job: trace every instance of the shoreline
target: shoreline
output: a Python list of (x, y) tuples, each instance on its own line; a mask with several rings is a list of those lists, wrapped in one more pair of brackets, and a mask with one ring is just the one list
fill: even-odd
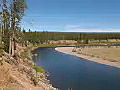
[[(46, 90), (50, 90), (51, 88), (52, 90), (57, 90), (57, 88), (54, 88), (51, 83), (49, 82), (49, 80), (47, 79), (47, 76), (45, 74), (42, 75), (45, 77), (43, 80), (44, 83), (47, 87), (43, 86), (43, 88), (46, 88)], [(34, 62), (33, 57), (35, 55), (33, 54), (34, 51), (35, 50), (37, 49), (40, 48), (39, 46), (34, 46), (28, 52), (29, 53), (29, 56), (31, 59), (32, 60), (32, 63), (36, 64), (37, 67), (40, 67)], [(39, 82), (42, 82), (42, 81), (39, 81)], [(33, 69), (35, 69), (33, 68)], [(47, 87), (48, 87), (48, 88)]]
[(112, 66), (118, 68), (120, 68), (120, 64), (117, 62), (112, 62), (108, 60), (104, 60), (103, 58), (93, 57), (88, 55), (80, 54), (76, 53), (78, 52), (72, 52), (72, 51), (74, 47), (59, 47), (55, 48), (56, 51), (67, 54), (74, 56), (75, 56), (86, 59), (87, 60), (101, 64)]

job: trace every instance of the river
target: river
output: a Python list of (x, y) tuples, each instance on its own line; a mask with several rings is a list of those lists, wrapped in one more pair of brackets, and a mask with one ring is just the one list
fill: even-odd
[(61, 53), (55, 50), (55, 48), (39, 48), (34, 51), (34, 52), (38, 54), (34, 59), (38, 66), (43, 66), (46, 71), (50, 73), (49, 74), (48, 78), (53, 86), (53, 87), (57, 88), (61, 90), (120, 90), (120, 69), (118, 68), (113, 67), (106, 65), (100, 64), (86, 60), (82, 58), (76, 57), (78, 56), (73, 56), (66, 54)]

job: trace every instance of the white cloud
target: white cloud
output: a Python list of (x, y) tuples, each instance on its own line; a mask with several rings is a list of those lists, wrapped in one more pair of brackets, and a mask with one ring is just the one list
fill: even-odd
[(95, 29), (92, 25), (91, 28), (89, 25), (87, 28), (87, 26), (73, 25), (66, 25), (66, 30), (64, 31), (69, 32), (120, 32), (120, 28), (107, 28), (95, 27)]

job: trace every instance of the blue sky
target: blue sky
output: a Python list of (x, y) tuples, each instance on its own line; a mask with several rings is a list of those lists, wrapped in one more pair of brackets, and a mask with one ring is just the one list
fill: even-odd
[(23, 20), (24, 21), (22, 26), (28, 30), (29, 29), (31, 29), (33, 31), (50, 31), (69, 32), (120, 32), (120, 0), (27, 0), (28, 4), (28, 8), (29, 7)]

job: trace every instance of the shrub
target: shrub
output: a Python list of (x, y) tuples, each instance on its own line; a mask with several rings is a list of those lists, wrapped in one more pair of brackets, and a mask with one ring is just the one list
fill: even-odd
[(76, 52), (75, 48), (74, 50), (73, 48), (72, 52)]
[(37, 71), (35, 72), (45, 73), (45, 71), (43, 67), (41, 66), (34, 66), (33, 68)]
[(34, 77), (31, 77), (31, 79), (36, 87), (37, 83), (38, 85), (38, 80)]
[(4, 53), (4, 50), (2, 49), (0, 49), (0, 57), (2, 57)]

